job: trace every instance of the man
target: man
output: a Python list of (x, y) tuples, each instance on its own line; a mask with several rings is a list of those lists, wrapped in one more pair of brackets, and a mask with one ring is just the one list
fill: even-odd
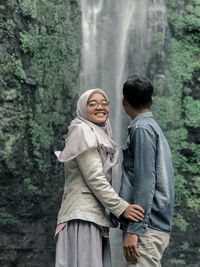
[(148, 267), (156, 267), (161, 266), (160, 262), (164, 251), (169, 242), (171, 228), (174, 198), (174, 188), (173, 169), (170, 149), (166, 139), (162, 131), (150, 112), (150, 108), (152, 104), (153, 86), (150, 80), (142, 76), (132, 75), (123, 86), (123, 106), (127, 114), (131, 117), (132, 121), (128, 127), (128, 136), (126, 145), (123, 150), (122, 177), (122, 182), (120, 192), (120, 196), (128, 202), (140, 205), (145, 211), (143, 222), (125, 222), (121, 224), (121, 228), (124, 232), (123, 239), (124, 254), (127, 261), (127, 266)]

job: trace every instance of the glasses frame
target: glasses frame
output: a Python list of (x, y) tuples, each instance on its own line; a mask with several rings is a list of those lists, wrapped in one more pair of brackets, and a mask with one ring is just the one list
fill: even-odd
[[(109, 101), (105, 100), (103, 100), (99, 102), (95, 100), (91, 100), (87, 102), (87, 106), (89, 106), (89, 107), (94, 109), (99, 107), (100, 106), (105, 109), (106, 108), (109, 106)], [(105, 102), (105, 104), (101, 103), (104, 102)], [(94, 105), (91, 104), (94, 103)]]

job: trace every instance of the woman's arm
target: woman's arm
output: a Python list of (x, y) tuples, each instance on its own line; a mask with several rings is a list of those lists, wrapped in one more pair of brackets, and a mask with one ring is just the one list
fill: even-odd
[(102, 170), (102, 164), (101, 159), (98, 152), (96, 148), (92, 148), (82, 153), (76, 158), (82, 174), (87, 185), (93, 193), (106, 209), (107, 209), (117, 217), (123, 216), (134, 221), (137, 221), (143, 219), (143, 210), (140, 206), (136, 205), (131, 205), (127, 202), (121, 198), (120, 198), (111, 185), (107, 180)]

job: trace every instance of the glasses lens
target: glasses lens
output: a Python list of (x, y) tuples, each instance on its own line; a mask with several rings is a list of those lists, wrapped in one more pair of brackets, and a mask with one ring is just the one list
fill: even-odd
[(97, 101), (93, 100), (92, 100), (88, 102), (89, 107), (94, 108), (96, 108), (98, 104)]
[(100, 104), (101, 107), (106, 107), (110, 104), (109, 103), (107, 100), (103, 100), (100, 102), (95, 101), (97, 100), (92, 100), (87, 103), (89, 106), (89, 107), (93, 108), (97, 108)]
[(109, 101), (104, 100), (100, 102), (101, 106), (106, 107), (107, 107), (109, 103), (107, 102)]

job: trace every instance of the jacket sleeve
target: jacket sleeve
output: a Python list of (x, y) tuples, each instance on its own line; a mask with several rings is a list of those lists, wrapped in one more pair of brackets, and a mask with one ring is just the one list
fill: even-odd
[(132, 189), (132, 193), (134, 204), (138, 204), (145, 210), (144, 219), (142, 222), (134, 223), (136, 222), (130, 222), (127, 229), (127, 232), (132, 233), (139, 235), (143, 235), (146, 229), (151, 211), (154, 193), (155, 193), (155, 185), (156, 177), (155, 171), (156, 149), (156, 137), (154, 133), (149, 129), (141, 127), (139, 127), (131, 134), (130, 147), (132, 151), (134, 160), (134, 169), (133, 176), (129, 178), (133, 185)]
[(80, 169), (87, 185), (93, 193), (106, 209), (107, 209), (117, 217), (119, 218), (119, 217), (125, 210), (128, 206), (130, 204), (121, 198), (120, 198), (111, 185), (107, 180), (102, 170), (102, 164), (101, 159), (99, 155), (99, 153), (96, 148), (92, 148), (82, 153), (76, 158)]

